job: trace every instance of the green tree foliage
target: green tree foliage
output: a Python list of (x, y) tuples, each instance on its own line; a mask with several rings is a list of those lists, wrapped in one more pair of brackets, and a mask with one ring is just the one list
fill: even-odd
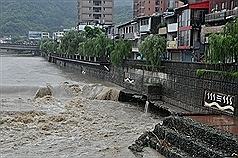
[(85, 39), (82, 34), (77, 31), (72, 30), (72, 31), (67, 32), (61, 39), (60, 48), (62, 53), (69, 54), (76, 54), (78, 51), (78, 44), (85, 41)]
[(238, 19), (235, 19), (235, 20), (226, 24), (223, 28), (223, 32), (218, 34), (211, 34), (209, 37), (210, 50), (206, 53), (206, 61), (210, 62), (211, 63), (217, 63), (236, 62), (237, 64), (238, 48)]
[(40, 46), (40, 50), (44, 52), (47, 52), (48, 50), (47, 44), (49, 41), (49, 39), (43, 39), (42, 41), (41, 39)]
[(48, 52), (56, 52), (57, 51), (59, 46), (58, 43), (54, 42), (50, 41), (52, 40), (47, 39), (43, 39), (42, 41), (41, 39), (40, 46), (41, 51)]
[(78, 44), (77, 54), (81, 55), (85, 55), (86, 54), (85, 51), (85, 42), (82, 42)]
[(113, 40), (108, 38), (106, 38), (106, 36), (102, 34), (99, 34), (95, 40), (95, 52), (94, 56), (100, 57), (101, 56), (106, 56), (110, 55), (111, 52), (113, 48)]
[(108, 56), (113, 49), (113, 40), (106, 38), (105, 35), (101, 34), (98, 34), (96, 38), (88, 38), (85, 42), (79, 43), (78, 48), (78, 53), (82, 55), (87, 56), (103, 57)]
[(59, 44), (55, 42), (53, 42), (49, 39), (44, 39), (40, 41), (40, 47), (41, 51), (46, 52), (57, 52), (58, 50)]
[(132, 43), (133, 42), (129, 41), (120, 40), (119, 42), (115, 44), (115, 49), (112, 51), (110, 56), (110, 60), (114, 66), (115, 65), (116, 67), (120, 67), (123, 61), (123, 59), (130, 58), (132, 54)]
[(166, 51), (166, 41), (164, 37), (157, 35), (149, 35), (151, 36), (147, 36), (144, 41), (140, 44), (139, 48), (139, 52), (144, 56), (147, 62), (147, 64), (151, 64), (153, 68), (155, 67), (159, 67), (161, 64), (161, 57)]
[(58, 1), (60, 0), (41, 0), (37, 1), (21, 0), (1, 0), (0, 5), (0, 17), (1, 15), (0, 24), (0, 36), (10, 36), (8, 35), (17, 36), (27, 36), (29, 31), (42, 31), (51, 32), (56, 31), (63, 28), (71, 28), (77, 25), (77, 0)]
[(83, 32), (86, 38), (96, 38), (98, 34), (99, 35), (102, 34), (102, 30), (101, 32), (100, 28), (96, 27), (93, 28), (89, 26), (85, 26), (84, 31), (85, 32)]
[(84, 54), (82, 55), (87, 56), (93, 56), (95, 51), (95, 49), (96, 39), (94, 38), (92, 39), (87, 39), (84, 43)]
[(113, 41), (110, 39), (106, 38), (102, 31), (101, 32), (100, 28), (96, 27), (93, 28), (89, 26), (85, 26), (84, 32), (82, 32), (82, 37), (83, 35), (86, 39), (85, 41), (78, 44), (78, 53), (85, 56), (92, 56), (101, 57), (109, 55), (113, 48)]

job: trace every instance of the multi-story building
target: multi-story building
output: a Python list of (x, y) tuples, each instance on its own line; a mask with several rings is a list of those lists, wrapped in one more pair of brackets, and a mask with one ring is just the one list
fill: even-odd
[(161, 14), (166, 11), (169, 7), (174, 8), (183, 5), (183, 3), (178, 0), (134, 0), (134, 4), (133, 15), (134, 18), (144, 16), (150, 16), (154, 14)]
[(60, 38), (64, 36), (64, 32), (58, 32), (60, 31), (57, 32), (53, 32), (53, 41), (55, 41), (59, 43), (60, 43)]
[(87, 24), (92, 25), (98, 24), (101, 25), (109, 25), (113, 24), (114, 14), (114, 0), (78, 0), (78, 25), (83, 25)]
[(221, 33), (222, 31), (223, 26), (228, 22), (232, 20), (233, 20), (234, 17), (238, 17), (238, 0), (210, 0), (209, 3), (209, 12), (206, 16), (205, 14), (205, 21), (206, 25), (203, 25), (201, 31), (201, 43), (207, 47), (209, 46), (208, 42), (209, 43), (208, 38), (210, 34), (215, 33)]
[(49, 32), (42, 32), (41, 37), (43, 38), (41, 39), (50, 38), (50, 36)]
[(131, 40), (132, 42), (132, 51), (134, 58), (133, 56), (134, 60), (139, 54), (139, 50), (138, 47), (141, 41), (143, 41), (148, 35), (153, 34), (158, 34), (158, 26), (161, 22), (162, 15), (154, 15), (150, 16), (145, 16), (136, 18), (133, 20), (123, 24), (117, 26), (119, 38), (126, 40)]
[[(187, 4), (181, 7), (175, 8), (175, 13), (177, 16), (177, 22), (178, 24), (176, 41), (177, 45), (177, 50), (173, 51), (173, 55), (177, 60), (184, 61), (200, 61), (201, 57), (202, 56), (203, 56), (204, 51), (204, 47), (200, 42), (200, 38), (201, 26), (206, 23), (205, 22), (205, 16), (208, 12), (209, 6), (209, 1), (201, 1), (203, 2), (198, 2)], [(172, 40), (174, 39), (169, 39)], [(175, 54), (178, 53), (177, 55)]]

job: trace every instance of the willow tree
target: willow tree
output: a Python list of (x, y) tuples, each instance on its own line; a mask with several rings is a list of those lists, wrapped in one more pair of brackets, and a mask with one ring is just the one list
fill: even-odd
[(161, 59), (162, 55), (166, 52), (166, 41), (164, 37), (157, 35), (149, 35), (151, 36), (147, 36), (144, 41), (140, 44), (139, 48), (139, 52), (144, 56), (147, 62), (147, 64), (151, 65), (153, 68), (157, 67), (161, 65)]
[(224, 34), (227, 34), (232, 37), (232, 44), (231, 53), (233, 53), (233, 58), (236, 64), (238, 60), (238, 18), (237, 18), (232, 21), (226, 24), (224, 28)]
[(44, 39), (40, 41), (40, 50), (44, 52), (47, 52), (49, 50), (48, 45), (48, 43), (51, 41), (48, 39)]
[(44, 39), (40, 41), (40, 47), (41, 51), (46, 52), (56, 52), (59, 46), (58, 43), (54, 42), (49, 39)]
[(96, 39), (94, 38), (92, 39), (88, 38), (84, 43), (84, 54), (83, 55), (88, 57), (89, 56), (94, 56), (95, 51)]
[(220, 63), (218, 62), (224, 63), (228, 60), (232, 60), (233, 54), (233, 40), (232, 36), (228, 35), (218, 34), (211, 34), (209, 37), (210, 51), (207, 57), (206, 58), (209, 62), (214, 63)]
[(67, 54), (76, 54), (78, 49), (78, 45), (80, 42), (84, 42), (85, 40), (85, 39), (82, 34), (81, 34), (77, 31), (73, 31), (73, 30), (68, 32), (61, 38), (60, 49), (61, 47), (61, 52)]
[(97, 36), (98, 35), (103, 34), (103, 33), (100, 28), (96, 27), (93, 28), (89, 26), (85, 26), (83, 34), (86, 38), (96, 38)]
[(221, 33), (217, 34), (211, 34), (209, 37), (209, 51), (205, 54), (206, 56), (206, 60), (211, 63), (224, 63), (229, 62), (229, 63), (233, 62), (237, 63), (238, 49), (238, 19), (236, 19), (233, 21), (228, 23), (223, 27), (223, 31)]
[(117, 67), (120, 67), (123, 62), (124, 59), (129, 58), (131, 57), (132, 53), (132, 43), (133, 42), (129, 41), (120, 40), (119, 42), (115, 43), (115, 45), (114, 49), (111, 53), (110, 55), (110, 59), (111, 63)]
[(113, 45), (113, 40), (108, 38), (105, 38), (107, 37), (103, 34), (99, 34), (95, 39), (95, 49), (94, 56), (99, 57), (103, 57), (109, 55), (113, 48), (112, 49)]

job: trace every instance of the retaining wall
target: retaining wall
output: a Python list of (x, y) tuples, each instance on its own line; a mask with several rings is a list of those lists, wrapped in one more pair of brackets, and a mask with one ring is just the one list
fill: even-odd
[[(213, 100), (217, 102), (225, 103), (235, 110), (226, 112), (226, 114), (238, 116), (238, 103), (237, 99), (238, 87), (238, 77), (223, 77), (217, 73), (206, 73), (199, 77), (196, 73), (197, 69), (206, 69), (218, 71), (228, 71), (232, 66), (211, 65), (211, 64), (200, 63), (163, 61), (162, 64), (165, 68), (163, 72), (158, 72), (148, 71), (144, 68), (138, 68), (138, 65), (144, 64), (144, 61), (125, 61), (121, 68), (116, 68), (113, 66), (105, 63), (91, 64), (70, 58), (61, 58), (48, 54), (42, 54), (49, 62), (53, 62), (60, 66), (64, 66), (75, 69), (81, 73), (83, 72), (87, 75), (111, 82), (143, 95), (148, 95), (145, 84), (161, 84), (162, 88), (161, 92), (162, 100), (171, 104), (192, 112), (203, 113), (224, 113), (224, 111), (217, 110), (203, 105), (207, 95), (208, 96), (214, 97)], [(233, 70), (237, 72), (237, 65), (233, 65)], [(159, 94), (157, 99), (161, 99)], [(232, 104), (228, 102), (232, 100)]]

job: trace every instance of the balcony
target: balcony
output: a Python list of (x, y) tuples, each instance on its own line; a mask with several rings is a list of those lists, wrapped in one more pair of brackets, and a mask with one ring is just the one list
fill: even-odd
[(238, 17), (238, 8), (234, 8), (236, 9), (224, 11), (212, 13), (205, 15), (205, 22), (213, 22), (222, 21), (228, 19), (232, 17)]

